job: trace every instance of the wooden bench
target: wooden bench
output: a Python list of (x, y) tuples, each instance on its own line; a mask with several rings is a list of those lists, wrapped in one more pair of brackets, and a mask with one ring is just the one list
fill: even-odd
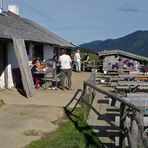
[[(135, 105), (139, 107), (142, 107), (143, 109), (144, 115), (147, 116), (148, 114), (148, 96), (143, 95), (145, 96), (140, 95), (142, 96), (137, 95), (139, 96), (134, 95), (136, 96), (134, 97), (122, 97), (122, 99), (124, 99)], [(148, 118), (146, 119), (144, 120), (148, 120)]]
[[(108, 70), (107, 73), (109, 75), (120, 75), (118, 71), (119, 70)], [(129, 74), (130, 71), (125, 69), (122, 69), (123, 75), (125, 74)]]
[(140, 96), (145, 97), (143, 96), (147, 97), (148, 97), (148, 93), (144, 92), (140, 92), (136, 93), (127, 93), (127, 97), (131, 97), (129, 98), (134, 97), (142, 97)]
[(136, 76), (135, 75), (134, 80), (144, 81), (148, 81), (148, 76), (144, 77), (145, 76)]
[(127, 91), (131, 93), (135, 92), (135, 91), (138, 87), (140, 89), (144, 89), (148, 90), (148, 82), (136, 81), (118, 81), (118, 84), (115, 88), (118, 90), (129, 90)]
[(138, 86), (136, 85), (144, 86), (148, 86), (148, 82), (136, 81), (118, 81), (119, 86), (120, 85), (131, 86)]

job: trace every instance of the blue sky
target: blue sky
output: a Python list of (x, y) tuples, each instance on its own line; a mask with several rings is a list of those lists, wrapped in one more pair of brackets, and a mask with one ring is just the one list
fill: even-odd
[(50, 31), (55, 33), (68, 41), (72, 42), (78, 45), (82, 43), (91, 42), (89, 41), (98, 40), (115, 39), (126, 35), (138, 30), (148, 30), (148, 0), (3, 0), (4, 10), (8, 10), (7, 9), (8, 4), (18, 4), (20, 11), (20, 15), (23, 17), (28, 18), (36, 22), (46, 28)]

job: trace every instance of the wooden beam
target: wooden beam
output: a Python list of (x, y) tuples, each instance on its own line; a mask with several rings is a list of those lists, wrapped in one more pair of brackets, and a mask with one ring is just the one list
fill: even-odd
[(23, 39), (19, 39), (13, 38), (14, 49), (19, 65), (21, 73), (23, 86), (24, 88), (24, 92), (25, 90), (26, 96), (27, 98), (31, 97), (35, 95), (35, 90), (33, 81), (31, 72), (28, 61), (28, 57), (27, 56), (25, 44)]
[(141, 136), (142, 141), (144, 146), (142, 147), (147, 148), (148, 146), (148, 138), (144, 129), (143, 115), (143, 112), (140, 113), (136, 112), (135, 116), (135, 120), (139, 129)]
[(131, 133), (132, 145), (136, 148), (137, 148), (138, 142), (138, 135), (139, 131), (138, 133), (138, 128), (135, 120), (132, 118), (131, 121)]
[(126, 122), (126, 118), (125, 114), (127, 114), (126, 111), (127, 113), (126, 106), (126, 105), (122, 103), (121, 102), (120, 111), (120, 130), (121, 128), (120, 134), (119, 147), (121, 148), (125, 148), (126, 145), (125, 141), (125, 137), (127, 136), (125, 136)]

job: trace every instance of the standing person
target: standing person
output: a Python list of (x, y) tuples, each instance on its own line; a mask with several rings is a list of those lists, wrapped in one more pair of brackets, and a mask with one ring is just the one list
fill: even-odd
[(89, 59), (89, 54), (87, 53), (86, 52), (83, 58), (83, 62), (84, 62), (88, 63)]
[(124, 64), (121, 57), (120, 59), (119, 57), (117, 65), (117, 70), (119, 74), (123, 74)]
[(71, 63), (72, 61), (69, 55), (67, 55), (65, 50), (63, 48), (62, 53), (63, 54), (59, 57), (59, 61), (61, 64), (61, 70), (62, 84), (62, 90), (66, 89), (65, 88), (65, 79), (67, 76), (68, 82), (68, 90), (71, 90), (71, 85), (72, 81), (71, 80), (72, 72)]
[(74, 56), (74, 60), (76, 64), (76, 71), (80, 72), (81, 70), (81, 62), (80, 51), (78, 49)]
[(84, 57), (82, 59), (82, 65), (81, 65), (83, 72), (85, 69), (85, 65), (88, 64), (89, 60), (89, 54), (87, 53), (85, 53)]

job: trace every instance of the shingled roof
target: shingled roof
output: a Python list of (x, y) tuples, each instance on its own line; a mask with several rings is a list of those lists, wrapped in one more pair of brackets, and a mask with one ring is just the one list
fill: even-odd
[(1, 14), (0, 15), (0, 38), (5, 38), (9, 39), (16, 38), (21, 38), (25, 40), (26, 41), (31, 41), (45, 43), (59, 46), (66, 47), (74, 47), (74, 45), (72, 43), (68, 42), (62, 38), (55, 34), (42, 27), (36, 23), (28, 19), (20, 17), (21, 16), (14, 15), (10, 15), (7, 13), (3, 13)]

